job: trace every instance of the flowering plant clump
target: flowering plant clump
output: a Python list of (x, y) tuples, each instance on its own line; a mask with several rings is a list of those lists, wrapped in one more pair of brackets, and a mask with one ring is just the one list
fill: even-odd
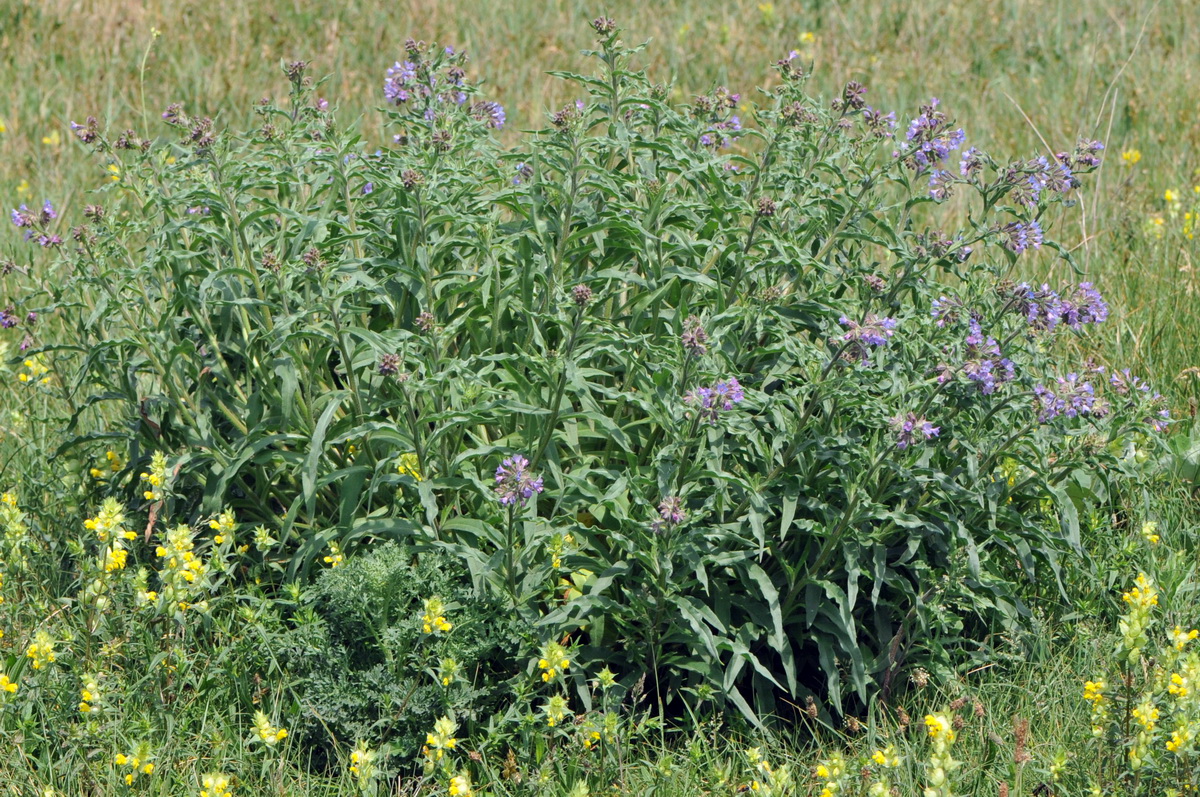
[[(272, 565), (253, 574), (276, 585), (347, 568), (357, 549), (399, 537), (458, 557), (475, 585), (548, 638), (572, 638), (572, 678), (604, 650), (618, 671), (651, 671), (665, 710), (720, 695), (753, 720), (819, 684), (834, 711), (890, 685), (905, 666), (950, 664), (972, 646), (972, 628), (1015, 630), (1029, 615), (1024, 598), (1063, 584), (1062, 569), (1081, 558), (1089, 517), (1103, 515), (1171, 419), (1164, 402), (1133, 373), (1089, 360), (1087, 335), (1109, 315), (1101, 283), (1083, 277), (1054, 229), (1105, 152), (1090, 137), (1008, 159), (971, 144), (981, 139), (936, 99), (908, 112), (882, 108), (857, 81), (821, 101), (797, 53), (781, 59), (768, 91), (716, 86), (682, 104), (638, 67), (615, 22), (596, 22), (598, 76), (565, 75), (574, 97), (510, 149), (494, 136), (510, 119), (461, 50), (414, 40), (380, 63), (378, 99), (388, 132), (369, 145), (315, 89), (303, 61), (286, 64), (287, 100), (258, 104), (253, 129), (231, 133), (200, 111), (169, 105), (159, 129), (110, 135), (93, 119), (74, 134), (116, 172), (61, 246), (54, 206), (13, 214), (57, 288), (41, 313), (85, 307), (121, 308), (38, 336), (30, 360), (53, 354), (54, 384), (80, 385), (79, 403), (117, 422), (71, 444), (127, 450), (139, 484), (103, 479), (94, 489), (138, 491), (153, 513), (177, 512), (161, 546), (160, 590), (136, 589), (144, 604), (182, 609), (217, 579), (231, 550)], [(428, 644), (449, 643), (449, 620), (427, 606)], [(230, 511), (256, 532), (254, 552), (237, 545)], [(546, 722), (566, 721), (565, 695), (543, 704)], [(118, 576), (129, 565), (115, 546), (101, 568)], [(192, 532), (209, 522), (213, 546)]]
[(1200, 751), (1196, 744), (1200, 731), (1200, 649), (1196, 645), (1200, 630), (1176, 624), (1168, 630), (1162, 621), (1162, 593), (1152, 577), (1142, 571), (1121, 595), (1123, 610), (1118, 622), (1119, 635), (1111, 658), (1097, 675), (1083, 683), (1082, 697), (1089, 707), (1097, 766), (1093, 768), (1093, 790), (1120, 784), (1148, 789), (1170, 787), (1194, 781), (1200, 770)]

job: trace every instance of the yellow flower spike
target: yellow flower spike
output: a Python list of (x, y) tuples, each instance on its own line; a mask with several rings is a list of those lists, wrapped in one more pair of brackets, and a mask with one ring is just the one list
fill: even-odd
[(815, 34), (810, 31), (806, 31), (800, 34), (799, 41), (802, 45), (811, 45), (815, 44), (816, 40)]
[(1136, 149), (1130, 149), (1123, 152), (1121, 156), (1126, 166), (1132, 166), (1138, 163), (1142, 158), (1140, 151)]
[(107, 167), (108, 175), (110, 180), (115, 182), (121, 180), (121, 167), (115, 164), (109, 164)]
[(1160, 536), (1157, 532), (1158, 526), (1157, 522), (1149, 521), (1142, 525), (1141, 534), (1150, 544), (1154, 545), (1158, 544), (1160, 540)]
[(0, 674), (0, 689), (5, 693), (12, 694), (16, 692), (18, 688), (18, 684), (10, 680), (7, 674)]

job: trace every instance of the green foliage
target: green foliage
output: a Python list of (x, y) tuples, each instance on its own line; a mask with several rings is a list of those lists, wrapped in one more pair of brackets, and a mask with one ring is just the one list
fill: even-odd
[[(460, 707), (460, 719), (476, 721), (493, 715), (510, 692), (508, 682), (516, 668), (514, 652), (522, 648), (515, 619), (494, 601), (477, 596), (459, 563), (445, 553), (427, 552), (419, 556), (392, 543), (375, 546), (338, 567), (323, 571), (306, 594), (296, 627), (271, 642), (282, 667), (296, 680), (293, 687), (301, 708), (292, 731), (318, 751), (363, 741), (376, 748), (382, 743), (405, 753), (419, 748), (433, 722), (451, 706)], [(453, 634), (430, 634), (423, 631), (424, 600), (440, 597), (455, 629)]]
[[(629, 684), (648, 671), (657, 705), (699, 707), (721, 694), (755, 722), (818, 690), (840, 711), (847, 691), (861, 702), (916, 662), (943, 668), (984, 629), (1013, 629), (1027, 612), (1023, 596), (1053, 597), (1064, 558), (1081, 556), (1079, 514), (1115, 499), (1111, 481), (1136, 474), (1162, 406), (1129, 375), (1109, 387), (1088, 363), (1061, 366), (1066, 339), (1108, 315), (1091, 284), (1032, 287), (1011, 279), (1023, 252), (1041, 247), (1075, 263), (1041, 231), (1095, 161), (1097, 146), (1083, 141), (1073, 154), (1004, 163), (974, 149), (960, 176), (940, 170), (962, 137), (934, 106), (922, 107), (913, 141), (893, 142), (887, 118), (866, 113), (854, 83), (829, 107), (806, 93), (806, 71), (795, 58), (779, 62), (781, 79), (742, 129), (738, 97), (722, 87), (682, 108), (629, 62), (637, 54), (608, 33), (600, 37), (599, 76), (562, 74), (580, 93), (518, 150), (502, 151), (488, 134), (502, 116), (459, 76), (461, 56), (414, 44), (412, 97), (386, 111), (398, 145), (370, 155), (313, 98), (299, 65), (289, 65), (290, 105), (261, 105), (262, 126), (239, 138), (175, 107), (164, 114), (179, 142), (123, 149), (86, 126), (103, 158), (122, 163), (112, 209), (93, 209), (61, 266), (64, 279), (38, 288), (74, 325), (37, 355), (54, 356), (56, 380), (33, 389), (60, 392), (74, 416), (116, 420), (65, 443), (64, 451), (104, 438), (127, 452), (128, 469), (107, 486), (129, 497), (151, 450), (171, 455), (164, 489), (145, 498), (169, 517), (213, 516), (227, 506), (282, 539), (284, 577), (302, 576), (327, 547), (406, 538), (454, 553), (542, 639), (575, 637), (586, 661), (611, 664)], [(950, 193), (968, 212), (964, 228), (942, 233)], [(1104, 489), (1074, 490), (1083, 475)]]

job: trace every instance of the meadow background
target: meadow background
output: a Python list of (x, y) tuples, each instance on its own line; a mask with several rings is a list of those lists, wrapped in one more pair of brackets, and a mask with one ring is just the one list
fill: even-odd
[[(0, 194), (10, 206), (52, 200), (63, 217), (78, 217), (91, 191), (112, 177), (74, 138), (68, 125), (94, 114), (112, 128), (153, 129), (161, 110), (175, 101), (232, 129), (252, 124), (254, 104), (265, 95), (280, 101), (289, 88), (278, 64), (304, 58), (342, 120), (358, 118), (367, 151), (386, 143), (378, 114), (384, 69), (401, 56), (407, 37), (452, 44), (471, 55), (474, 73), (487, 79), (487, 93), (509, 111), (501, 141), (511, 141), (570, 99), (565, 86), (546, 72), (582, 68), (580, 51), (596, 43), (587, 21), (603, 12), (619, 21), (628, 41), (653, 40), (642, 59), (651, 75), (671, 81), (674, 101), (683, 102), (720, 84), (745, 93), (777, 81), (770, 64), (793, 48), (816, 64), (811, 88), (832, 98), (849, 79), (866, 84), (872, 104), (900, 116), (934, 95), (978, 147), (1012, 154), (1066, 150), (1081, 136), (1106, 143), (1105, 163), (1078, 193), (1080, 207), (1055, 229), (1111, 305), (1110, 321), (1091, 338), (1103, 363), (1132, 368), (1166, 395), (1177, 422), (1161, 455), (1170, 475), (1137, 514), (1158, 519), (1171, 550), (1157, 555), (1174, 584), (1184, 584), (1195, 572), (1197, 513), (1192, 490), (1198, 475), (1192, 429), (1200, 388), (1200, 279), (1191, 222), (1200, 206), (1200, 116), (1195, 110), (1200, 78), (1200, 25), (1183, 2), (1020, 2), (903, 3), (611, 2), (605, 7), (573, 2), (348, 2), (331, 9), (314, 3), (164, 2), (0, 2)], [(671, 734), (649, 720), (638, 731), (643, 742), (620, 762), (613, 792), (677, 795), (769, 790), (772, 779), (750, 748), (794, 771), (797, 793), (825, 794), (867, 787), (842, 771), (842, 786), (828, 790), (831, 762), (869, 759), (881, 737), (894, 739), (906, 763), (892, 778), (901, 794), (917, 794), (927, 782), (932, 752), (903, 731), (953, 700), (970, 722), (955, 749), (963, 793), (1027, 794), (1044, 784), (1051, 793), (1081, 793), (1082, 774), (1057, 784), (1066, 769), (1091, 766), (1089, 706), (1080, 699), (1082, 686), (1118, 639), (1114, 623), (1144, 540), (1136, 525), (1122, 523), (1112, 549), (1126, 552), (1075, 614), (1035, 619), (1035, 641), (1022, 640), (1021, 652), (948, 681), (918, 679), (901, 713), (878, 711), (858, 723), (832, 728), (805, 722), (802, 733), (764, 736), (748, 728), (733, 735), (710, 724)], [(260, 744), (236, 764), (231, 752), (222, 768), (242, 771), (242, 794), (354, 794), (355, 777), (262, 756)], [(31, 762), (19, 753), (24, 727), (3, 742), (14, 752), (0, 767), (19, 794), (89, 793), (73, 773), (124, 770), (83, 749)], [(587, 766), (562, 758), (540, 781), (494, 778), (494, 792), (575, 794)], [(234, 737), (208, 705), (189, 703), (176, 737), (186, 750), (189, 739)], [(1044, 252), (1021, 261), (1030, 281), (1066, 279)], [(0, 444), (28, 453), (28, 442), (14, 423), (0, 427)], [(20, 246), (19, 231), (6, 225), (0, 232), (0, 253)], [(21, 361), (11, 349), (0, 371), (14, 385)], [(0, 467), (6, 478), (21, 468), (13, 458)], [(152, 785), (135, 787), (170, 794), (168, 781)], [(1, 387), (0, 410), (13, 407)]]

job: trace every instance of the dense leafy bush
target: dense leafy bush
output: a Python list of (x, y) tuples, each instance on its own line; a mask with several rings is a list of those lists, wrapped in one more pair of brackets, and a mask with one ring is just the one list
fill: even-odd
[[(563, 75), (580, 93), (516, 150), (502, 150), (489, 135), (505, 114), (466, 79), (464, 55), (415, 42), (388, 75), (385, 96), (395, 142), (377, 151), (341, 125), (293, 63), (289, 103), (261, 105), (262, 127), (238, 137), (173, 105), (163, 116), (178, 136), (161, 144), (106, 137), (92, 120), (77, 130), (121, 176), (63, 247), (62, 279), (44, 284), (43, 312), (63, 311), (64, 338), (32, 341), (30, 361), (58, 376), (28, 389), (59, 392), (78, 413), (108, 420), (107, 431), (70, 442), (85, 449), (103, 438), (129, 464), (101, 487), (172, 517), (210, 517), (227, 507), (282, 539), (286, 556), (264, 562), (291, 577), (369, 541), (411, 539), (455, 554), (543, 640), (569, 636), (584, 658), (609, 663), (629, 684), (646, 672), (660, 706), (726, 696), (749, 716), (779, 711), (816, 689), (840, 707), (845, 687), (861, 698), (891, 683), (907, 661), (942, 662), (973, 633), (963, 625), (978, 616), (1009, 628), (1026, 611), (1023, 595), (1052, 595), (1061, 556), (1079, 554), (1080, 472), (1102, 482), (1129, 470), (1160, 417), (1155, 398), (1131, 374), (1107, 374), (1059, 342), (1106, 318), (1106, 305), (1089, 282), (1026, 286), (1013, 278), (1018, 261), (1053, 251), (1057, 274), (1071, 270), (1071, 255), (1044, 236), (1055, 206), (1070, 201), (1079, 179), (1099, 161), (1100, 143), (1011, 163), (972, 149), (932, 100), (901, 130), (852, 83), (830, 104), (807, 94), (805, 68), (793, 54), (743, 126), (750, 100), (723, 88), (673, 108), (669, 90), (629, 67), (634, 52), (600, 19), (599, 76)], [(15, 212), (35, 241), (56, 249), (53, 213)], [(152, 451), (169, 455), (156, 485), (140, 483)]]
[[(430, 553), (420, 556), (389, 542), (322, 573), (306, 594), (316, 617), (296, 623), (294, 629), (271, 643), (282, 665), (296, 680), (295, 689), (301, 709), (292, 727), (321, 750), (363, 739), (374, 747), (389, 742), (403, 755), (420, 748), (427, 731), (448, 706), (459, 706), (462, 720), (485, 720), (501, 709), (498, 698), (509, 696), (501, 690), (516, 668), (514, 654), (522, 648), (513, 617), (496, 603), (478, 600), (461, 565), (445, 554)], [(426, 600), (435, 600), (451, 618), (455, 634), (425, 633)]]

